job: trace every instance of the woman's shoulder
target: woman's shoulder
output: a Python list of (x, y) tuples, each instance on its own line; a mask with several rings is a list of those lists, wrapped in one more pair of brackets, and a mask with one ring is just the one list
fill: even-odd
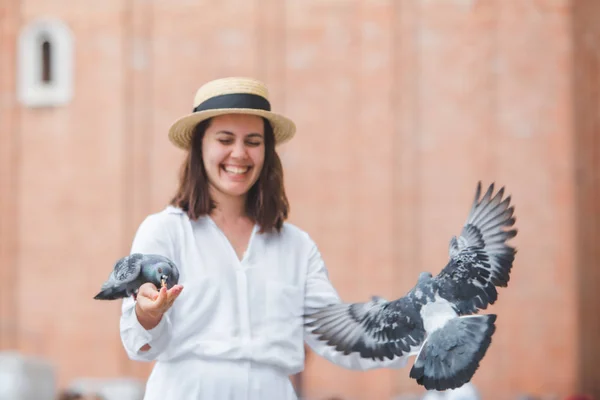
[(140, 223), (133, 241), (131, 252), (160, 254), (175, 260), (177, 256), (176, 253), (177, 243), (180, 242), (182, 221), (187, 215), (182, 211), (173, 207), (165, 207), (164, 209), (146, 215)]
[(307, 231), (295, 224), (288, 222), (284, 222), (280, 234), (284, 239), (288, 241), (292, 241), (296, 243), (302, 243), (308, 245), (312, 245), (312, 239)]
[(171, 206), (170, 205), (160, 210), (146, 215), (141, 223), (140, 228), (151, 229), (163, 229), (176, 226), (178, 224), (183, 220), (187, 218), (187, 214), (182, 210), (180, 208)]

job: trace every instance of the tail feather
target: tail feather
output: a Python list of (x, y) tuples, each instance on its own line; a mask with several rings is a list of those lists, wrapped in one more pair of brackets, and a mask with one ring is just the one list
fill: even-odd
[(410, 377), (429, 390), (444, 390), (458, 388), (471, 380), (491, 343), (491, 338), (495, 331), (496, 314), (459, 317), (452, 319), (441, 328), (431, 333), (424, 343), (410, 372)]
[(94, 299), (99, 300), (116, 300), (122, 298), (127, 297), (125, 293), (118, 291), (113, 288), (108, 288), (101, 290), (98, 294), (94, 296)]

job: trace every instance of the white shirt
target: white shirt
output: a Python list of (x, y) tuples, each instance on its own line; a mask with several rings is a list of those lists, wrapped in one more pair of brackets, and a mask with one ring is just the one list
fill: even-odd
[[(379, 367), (400, 368), (406, 366), (407, 356), (381, 362), (362, 359), (356, 354), (345, 356), (315, 339), (304, 330), (301, 316), (305, 310), (341, 302), (329, 280), (326, 268), (318, 249), (307, 233), (286, 222), (280, 233), (259, 234), (255, 225), (244, 257), (240, 261), (229, 241), (209, 216), (202, 217), (197, 221), (191, 221), (181, 209), (169, 206), (165, 210), (147, 217), (139, 226), (130, 252), (159, 254), (174, 260), (180, 271), (180, 283), (185, 288), (156, 327), (147, 331), (138, 322), (132, 297), (123, 301), (120, 331), (124, 347), (130, 359), (142, 361), (157, 361), (147, 383), (145, 400), (162, 399), (214, 399), (249, 400), (271, 398), (286, 400), (297, 399), (288, 376), (304, 370), (304, 341), (317, 353), (343, 368), (363, 370)], [(147, 343), (152, 347), (148, 352), (139, 351)]]

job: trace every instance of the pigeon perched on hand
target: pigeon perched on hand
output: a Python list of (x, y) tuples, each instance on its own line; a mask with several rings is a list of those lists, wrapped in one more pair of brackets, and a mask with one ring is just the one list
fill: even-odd
[(493, 182), (481, 199), (481, 182), (478, 183), (474, 202), (460, 236), (451, 238), (449, 249), (449, 262), (436, 277), (427, 272), (421, 273), (417, 283), (405, 296), (391, 302), (376, 296), (366, 303), (343, 303), (330, 305), (305, 315), (305, 324), (318, 338), (344, 354), (359, 353), (362, 358), (383, 360), (405, 355), (416, 355), (416, 359), (409, 375), (427, 389), (444, 390), (457, 388), (470, 381), (476, 371), (490, 344), (495, 328), (496, 315), (474, 315), (497, 300), (497, 287), (507, 287), (516, 251), (505, 242), (517, 235), (517, 229), (504, 230), (515, 224), (514, 207), (510, 205), (510, 196), (503, 200), (504, 186), (495, 195)]
[(170, 289), (179, 282), (179, 271), (176, 265), (169, 259), (160, 255), (135, 253), (122, 258), (117, 261), (107, 281), (102, 285), (101, 291), (93, 298), (99, 300), (114, 300), (131, 296), (136, 297), (139, 287), (145, 283), (151, 282), (158, 288), (165, 286)]

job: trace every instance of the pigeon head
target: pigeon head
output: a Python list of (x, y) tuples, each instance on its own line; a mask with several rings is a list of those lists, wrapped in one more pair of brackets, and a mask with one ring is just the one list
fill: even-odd
[(165, 285), (169, 289), (173, 287), (177, 283), (175, 278), (175, 274), (172, 267), (166, 263), (160, 263), (155, 270), (155, 281)]
[(163, 285), (170, 289), (178, 283), (179, 273), (175, 265), (165, 258), (152, 255), (153, 256), (147, 256), (150, 260), (146, 273), (147, 279), (153, 283), (159, 288)]

